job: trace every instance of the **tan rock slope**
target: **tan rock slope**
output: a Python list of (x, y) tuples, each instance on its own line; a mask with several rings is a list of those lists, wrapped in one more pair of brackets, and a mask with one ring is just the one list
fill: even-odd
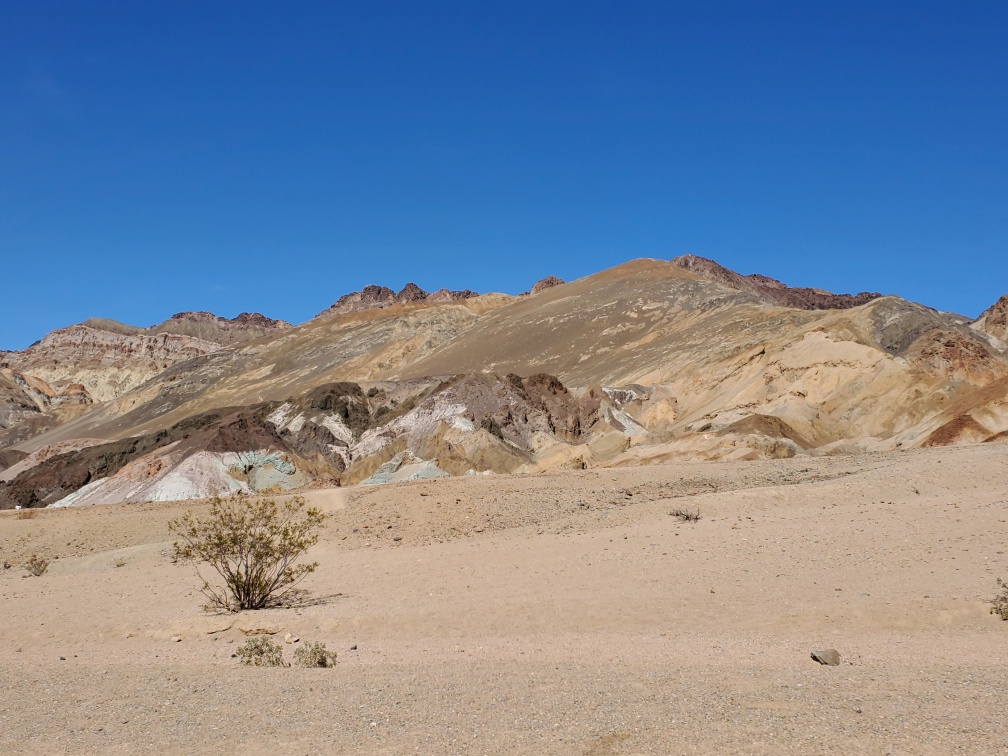
[[(341, 298), (317, 318), (296, 327), (252, 315), (228, 321), (203, 313), (176, 316), (159, 332), (93, 322), (54, 333), (10, 362), (30, 354), (38, 376), (54, 370), (62, 382), (99, 383), (94, 407), (58, 423), (31, 425), (23, 387), (7, 387), (2, 395), (9, 428), (0, 428), (0, 445), (22, 455), (77, 439), (102, 439), (110, 446), (67, 451), (0, 483), (0, 506), (176, 498), (220, 491), (294, 488), (315, 480), (355, 483), (473, 472), (537, 472), (559, 467), (620, 466), (678, 459), (747, 459), (981, 442), (1008, 432), (1008, 348), (999, 336), (1005, 299), (973, 323), (890, 295), (836, 295), (813, 289), (793, 289), (768, 277), (739, 275), (703, 258), (684, 256), (671, 261), (636, 260), (568, 284), (549, 277), (521, 297), (441, 291), (430, 295), (411, 284), (397, 294), (377, 285)], [(81, 356), (46, 367), (58, 349)], [(191, 440), (215, 427), (213, 444)], [(254, 340), (229, 342), (241, 328)]]
[(176, 363), (214, 352), (221, 348), (289, 329), (291, 324), (267, 318), (257, 313), (243, 313), (230, 320), (204, 312), (176, 314), (163, 323), (144, 329), (105, 319), (89, 319), (83, 323), (54, 331), (21, 352), (12, 352), (0, 354), (0, 367), (13, 369), (33, 376), (58, 388), (80, 383), (95, 400), (108, 401), (123, 394)]

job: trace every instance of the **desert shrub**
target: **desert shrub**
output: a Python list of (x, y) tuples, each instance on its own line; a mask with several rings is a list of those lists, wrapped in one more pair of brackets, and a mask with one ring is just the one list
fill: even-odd
[(306, 667), (320, 667), (322, 668), (335, 666), (337, 654), (335, 651), (328, 651), (324, 643), (318, 642), (307, 643), (296, 649), (294, 655), (295, 661), (299, 666)]
[(282, 647), (267, 636), (259, 636), (248, 639), (236, 652), (242, 665), (268, 667), (283, 666), (282, 653)]
[(999, 592), (992, 601), (991, 613), (1000, 616), (1002, 620), (1008, 621), (1008, 582), (998, 578), (997, 582), (999, 590)]
[(21, 509), (17, 510), (16, 519), (20, 520), (24, 520), (33, 519), (35, 515), (35, 510), (30, 508), (26, 509)]
[(699, 508), (695, 511), (688, 509), (677, 508), (670, 513), (670, 514), (678, 519), (682, 522), (696, 523), (701, 517)]
[[(318, 539), (317, 531), (325, 517), (317, 508), (304, 509), (306, 502), (302, 497), (295, 497), (278, 506), (274, 499), (239, 496), (228, 499), (213, 498), (209, 515), (203, 520), (189, 512), (169, 523), (169, 530), (179, 538), (173, 545), (173, 557), (192, 562), (203, 584), (201, 590), (212, 607), (233, 611), (263, 608), (272, 603), (317, 568), (317, 562), (297, 564), (298, 560)], [(212, 586), (200, 571), (200, 564), (208, 564), (223, 580), (223, 585)]]
[(24, 566), (28, 571), (28, 572), (37, 577), (45, 573), (49, 565), (49, 560), (33, 555)]

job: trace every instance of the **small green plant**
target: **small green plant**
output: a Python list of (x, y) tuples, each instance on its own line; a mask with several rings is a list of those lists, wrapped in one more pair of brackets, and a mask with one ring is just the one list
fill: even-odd
[(997, 615), (1003, 620), (1008, 621), (1008, 582), (998, 578), (997, 583), (1000, 592), (995, 597), (992, 601), (991, 613)]
[(38, 577), (45, 573), (49, 565), (49, 561), (34, 554), (25, 565), (28, 572), (37, 577)]
[[(261, 609), (271, 604), (316, 569), (318, 562), (296, 564), (306, 551), (318, 541), (318, 530), (325, 517), (317, 508), (304, 509), (306, 502), (302, 497), (293, 497), (279, 506), (274, 499), (238, 496), (229, 499), (213, 498), (207, 519), (199, 519), (190, 512), (169, 523), (169, 530), (180, 538), (173, 545), (173, 558), (192, 562), (203, 584), (200, 590), (208, 599), (211, 607), (235, 612), (247, 609)], [(223, 586), (212, 586), (200, 571), (200, 564), (208, 564), (223, 580)]]
[(701, 517), (699, 508), (695, 511), (688, 509), (678, 508), (669, 513), (678, 519), (682, 522), (696, 523)]
[(325, 668), (335, 666), (337, 655), (336, 651), (328, 651), (324, 643), (318, 642), (311, 642), (303, 645), (296, 649), (294, 655), (295, 661), (299, 666), (312, 668), (317, 667)]
[(267, 636), (250, 637), (236, 652), (241, 664), (247, 666), (272, 667), (283, 666), (282, 647)]

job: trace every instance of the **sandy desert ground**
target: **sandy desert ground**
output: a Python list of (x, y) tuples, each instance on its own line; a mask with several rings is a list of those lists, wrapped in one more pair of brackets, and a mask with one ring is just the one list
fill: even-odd
[[(28, 753), (134, 752), (619, 753), (1005, 753), (1008, 710), (1008, 624), (988, 612), (998, 576), (1008, 578), (1008, 454), (1004, 443), (888, 454), (563, 472), (540, 476), (485, 476), (311, 492), (310, 498), (332, 514), (312, 555), (321, 563), (291, 607), (228, 615), (205, 613), (192, 567), (171, 562), (167, 521), (197, 504), (144, 504), (38, 511), (29, 519), (0, 514), (0, 557), (14, 565), (0, 573), (3, 619), (0, 628), (0, 751)], [(256, 629), (323, 642), (340, 654), (335, 669), (242, 668), (231, 654)], [(45, 575), (30, 578), (20, 566), (33, 553), (54, 559)], [(843, 657), (839, 667), (820, 666), (809, 657), (818, 648), (836, 648)], [(684, 524), (669, 513), (678, 506), (701, 510), (700, 522)]]

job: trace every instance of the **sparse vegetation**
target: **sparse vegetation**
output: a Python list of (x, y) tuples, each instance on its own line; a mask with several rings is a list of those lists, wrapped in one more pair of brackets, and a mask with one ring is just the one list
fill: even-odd
[(997, 583), (999, 592), (992, 601), (991, 613), (997, 615), (1003, 620), (1008, 621), (1008, 581), (998, 578)]
[(33, 519), (35, 515), (35, 510), (30, 508), (25, 509), (21, 509), (17, 510), (16, 519), (20, 520), (24, 520)]
[(113, 566), (117, 568), (121, 568), (126, 564), (126, 560), (120, 556), (113, 561)]
[(694, 511), (687, 508), (678, 508), (670, 512), (671, 516), (675, 517), (682, 522), (696, 523), (701, 518), (701, 514), (699, 508)]
[[(234, 612), (246, 609), (261, 609), (273, 603), (315, 569), (318, 562), (296, 564), (306, 551), (318, 541), (318, 530), (325, 517), (317, 508), (304, 509), (306, 502), (302, 497), (293, 497), (279, 506), (273, 498), (251, 498), (239, 496), (230, 499), (214, 498), (207, 519), (199, 519), (191, 511), (169, 523), (169, 530), (180, 539), (173, 544), (173, 557), (192, 562), (203, 584), (200, 590), (208, 599), (211, 607)], [(200, 564), (208, 564), (225, 581), (223, 586), (212, 586), (200, 571)]]
[(38, 577), (45, 573), (49, 565), (49, 561), (47, 559), (33, 555), (25, 565), (25, 567), (29, 573), (37, 577)]
[(267, 636), (259, 636), (248, 639), (242, 646), (238, 648), (236, 653), (242, 665), (249, 666), (270, 667), (283, 666), (282, 647)]
[(294, 655), (295, 661), (299, 666), (312, 668), (317, 667), (323, 668), (335, 666), (337, 655), (336, 651), (328, 651), (324, 643), (317, 642), (306, 643), (296, 649)]

